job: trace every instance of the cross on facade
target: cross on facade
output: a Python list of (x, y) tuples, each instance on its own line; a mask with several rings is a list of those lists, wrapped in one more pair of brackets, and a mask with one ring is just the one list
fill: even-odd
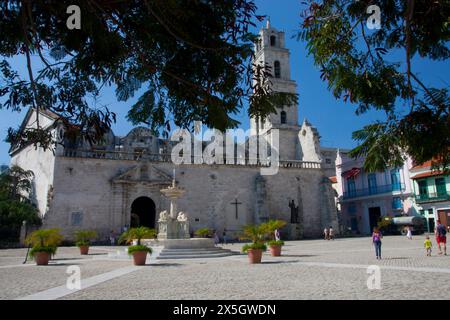
[(235, 202), (230, 203), (233, 205), (235, 205), (235, 218), (238, 219), (238, 205), (242, 204), (240, 201), (239, 203), (237, 199), (235, 199)]

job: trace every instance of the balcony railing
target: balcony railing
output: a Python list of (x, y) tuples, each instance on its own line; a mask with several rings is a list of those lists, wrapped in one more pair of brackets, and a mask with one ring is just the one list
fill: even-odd
[[(172, 162), (171, 155), (169, 154), (156, 154), (144, 152), (130, 152), (116, 151), (94, 150), (65, 149), (62, 157), (83, 158), (116, 160), (150, 161), (151, 162)], [(277, 166), (284, 168), (311, 169), (321, 169), (321, 162), (290, 160), (280, 160)], [(243, 165), (247, 166), (270, 167), (271, 164), (269, 160), (265, 160), (259, 159), (260, 160), (246, 158), (242, 159), (235, 158), (231, 159), (224, 159), (224, 165)], [(194, 164), (199, 164), (204, 163), (202, 157), (191, 156), (191, 162)]]
[(432, 193), (416, 195), (415, 197), (416, 201), (416, 203), (437, 202), (442, 201), (450, 201), (450, 192), (445, 192), (447, 193)]
[(395, 184), (383, 185), (379, 186), (375, 186), (370, 188), (358, 189), (351, 191), (344, 192), (343, 197), (344, 200), (349, 199), (374, 195), (388, 193), (404, 191), (406, 186), (402, 183), (397, 183)]

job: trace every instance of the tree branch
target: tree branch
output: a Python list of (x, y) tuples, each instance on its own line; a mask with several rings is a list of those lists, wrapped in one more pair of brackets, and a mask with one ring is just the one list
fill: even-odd
[(407, 7), (405, 15), (405, 26), (406, 48), (406, 55), (407, 73), (407, 77), (409, 94), (411, 101), (411, 109), (414, 104), (414, 95), (412, 91), (411, 80), (411, 60), (410, 62), (411, 54), (411, 22), (413, 17), (414, 9), (414, 4), (415, 4), (414, 0), (408, 0), (407, 5)]
[(27, 62), (27, 68), (33, 93), (33, 97), (32, 101), (33, 107), (36, 111), (36, 125), (38, 130), (40, 128), (39, 117), (40, 108), (39, 104), (37, 100), (38, 96), (32, 70), (30, 52), (31, 43), (28, 37), (28, 28), (27, 19), (25, 11), (25, 7), (29, 12), (31, 11), (30, 6), (30, 1), (22, 1), (22, 26), (24, 35), (25, 43), (25, 51)]

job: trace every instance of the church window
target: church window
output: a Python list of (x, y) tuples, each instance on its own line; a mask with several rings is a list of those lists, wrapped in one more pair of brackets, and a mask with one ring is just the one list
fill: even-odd
[(270, 45), (272, 46), (276, 46), (276, 37), (272, 35), (270, 38)]
[(285, 111), (281, 111), (281, 124), (286, 124), (287, 116), (286, 112)]
[(281, 70), (280, 63), (279, 61), (275, 61), (274, 64), (274, 70), (275, 78), (280, 78), (281, 76)]

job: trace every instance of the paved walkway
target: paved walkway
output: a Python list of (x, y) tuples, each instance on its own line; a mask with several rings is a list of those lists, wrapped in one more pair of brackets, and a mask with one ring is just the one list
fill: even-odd
[[(411, 240), (399, 236), (383, 238), (383, 260), (376, 260), (370, 238), (337, 239), (333, 241), (311, 240), (286, 242), (282, 257), (276, 258), (265, 254), (261, 265), (249, 265), (245, 255), (213, 259), (169, 260), (162, 261), (151, 259), (145, 267), (133, 267), (131, 260), (108, 259), (107, 253), (124, 248), (92, 247), (89, 256), (80, 256), (77, 248), (59, 248), (58, 253), (49, 267), (39, 267), (30, 262), (22, 264), (26, 249), (0, 250), (0, 299), (450, 299), (450, 256), (438, 256), (436, 247), (432, 257), (426, 257), (423, 247), (424, 236), (418, 236)], [(368, 278), (367, 268), (374, 265), (379, 266), (381, 278), (381, 289), (369, 290), (367, 286)], [(66, 283), (71, 274), (67, 273), (69, 266), (78, 266), (81, 273), (81, 289), (67, 287)], [(240, 250), (241, 245), (235, 244), (225, 247), (236, 251)]]

